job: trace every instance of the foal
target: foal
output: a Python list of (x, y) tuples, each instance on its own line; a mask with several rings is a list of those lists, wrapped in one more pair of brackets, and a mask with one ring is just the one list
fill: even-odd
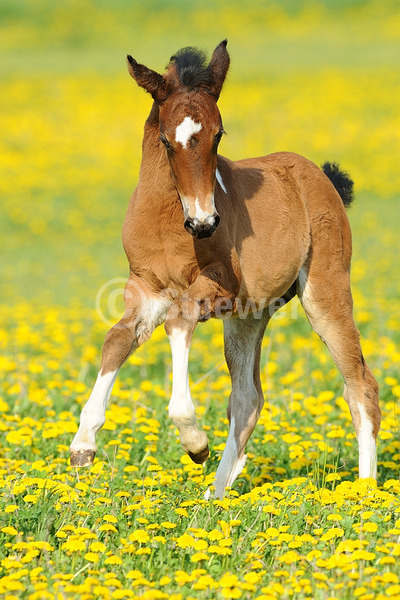
[[(97, 449), (94, 437), (105, 421), (105, 409), (119, 369), (133, 351), (149, 338), (156, 327), (164, 322), (172, 350), (173, 381), (169, 415), (179, 430), (182, 447), (196, 463), (204, 463), (209, 453), (206, 434), (199, 430), (188, 384), (188, 359), (192, 335), (198, 322), (213, 317), (224, 317), (225, 354), (232, 381), (232, 389), (228, 409), (230, 428), (226, 446), (216, 474), (215, 495), (222, 498), (226, 486), (230, 487), (245, 465), (245, 445), (255, 426), (264, 402), (259, 371), (261, 343), (265, 328), (274, 311), (298, 294), (311, 325), (327, 346), (345, 381), (345, 397), (349, 405), (358, 440), (360, 477), (376, 477), (376, 438), (380, 424), (378, 386), (362, 355), (358, 332), (353, 320), (350, 285), (351, 233), (344, 205), (350, 203), (352, 182), (328, 162), (322, 171), (314, 164), (299, 155), (285, 152), (233, 162), (216, 153), (224, 131), (217, 103), (230, 63), (224, 40), (215, 50), (208, 65), (202, 52), (192, 48), (185, 48), (172, 57), (165, 74), (161, 75), (128, 57), (128, 69), (137, 84), (150, 93), (154, 101), (144, 129), (143, 152), (138, 185), (130, 201), (123, 229), (123, 244), (131, 269), (125, 292), (125, 312), (122, 318), (107, 334), (103, 348), (101, 368), (92, 393), (82, 412), (79, 429), (71, 445), (71, 466), (91, 465)], [(241, 309), (250, 303), (256, 310), (246, 316)]]

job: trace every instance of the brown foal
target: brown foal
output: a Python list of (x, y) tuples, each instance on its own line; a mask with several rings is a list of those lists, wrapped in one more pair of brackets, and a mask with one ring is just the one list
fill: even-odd
[[(232, 390), (228, 406), (229, 436), (215, 479), (215, 497), (222, 497), (226, 487), (231, 486), (245, 464), (245, 445), (255, 426), (264, 402), (259, 373), (261, 343), (265, 328), (273, 313), (297, 294), (311, 325), (327, 346), (345, 381), (345, 397), (349, 405), (359, 444), (359, 477), (376, 477), (376, 439), (380, 424), (378, 386), (362, 355), (358, 331), (353, 320), (350, 284), (351, 234), (345, 207), (350, 201), (352, 182), (334, 165), (326, 164), (323, 171), (302, 156), (285, 152), (233, 162), (216, 152), (224, 130), (217, 102), (230, 64), (225, 40), (215, 50), (208, 65), (202, 52), (187, 47), (172, 57), (165, 74), (161, 75), (128, 57), (128, 69), (137, 84), (150, 93), (154, 101), (144, 131), (142, 160), (138, 185), (130, 201), (123, 229), (123, 242), (130, 266), (130, 275), (125, 290), (125, 312), (122, 318), (107, 334), (103, 348), (101, 368), (92, 393), (82, 412), (79, 429), (71, 445), (71, 466), (91, 465), (97, 449), (94, 436), (104, 423), (106, 405), (119, 369), (133, 351), (149, 338), (156, 327), (164, 322), (172, 351), (173, 381), (169, 415), (179, 430), (182, 447), (195, 462), (203, 463), (208, 455), (207, 437), (198, 427), (188, 382), (188, 360), (192, 335), (198, 322), (213, 317), (224, 317), (225, 354), (232, 381)], [(254, 310), (242, 310), (250, 305)]]

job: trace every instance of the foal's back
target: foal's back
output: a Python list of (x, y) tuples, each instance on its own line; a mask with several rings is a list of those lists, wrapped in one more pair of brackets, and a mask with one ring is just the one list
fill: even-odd
[[(216, 193), (217, 208), (221, 215), (221, 225), (214, 235), (216, 244), (233, 246), (232, 254), (237, 258), (242, 274), (239, 295), (243, 299), (250, 296), (257, 302), (282, 296), (296, 279), (302, 266), (319, 252), (326, 256), (331, 246), (335, 249), (334, 254), (342, 253), (341, 263), (348, 269), (351, 253), (351, 240), (349, 224), (342, 200), (329, 179), (314, 163), (297, 154), (284, 152), (234, 162), (218, 156), (218, 167), (222, 183)], [(319, 248), (321, 237), (326, 237), (323, 247)]]

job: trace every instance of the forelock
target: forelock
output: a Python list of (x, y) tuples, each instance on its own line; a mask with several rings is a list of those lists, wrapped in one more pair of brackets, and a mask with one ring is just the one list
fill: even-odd
[(207, 63), (207, 56), (204, 51), (193, 47), (187, 47), (180, 50), (170, 58), (170, 62), (167, 68), (174, 68), (180, 85), (186, 87), (190, 90), (205, 88), (212, 83), (212, 76)]

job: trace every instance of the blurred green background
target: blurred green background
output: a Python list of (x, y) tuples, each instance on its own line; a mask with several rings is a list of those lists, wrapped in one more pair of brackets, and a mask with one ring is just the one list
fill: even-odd
[(26, 299), (31, 302), (66, 304), (78, 302), (92, 309), (98, 288), (111, 278), (127, 275), (127, 265), (120, 241), (120, 232), (128, 200), (138, 178), (143, 124), (151, 105), (150, 98), (135, 86), (125, 70), (126, 53), (162, 72), (170, 56), (182, 46), (193, 45), (211, 50), (227, 36), (232, 63), (220, 104), (227, 134), (220, 151), (233, 159), (283, 150), (297, 151), (319, 164), (326, 160), (338, 161), (354, 178), (358, 197), (350, 213), (355, 239), (354, 282), (367, 303), (372, 288), (383, 297), (397, 297), (399, 292), (397, 259), (400, 135), (400, 10), (398, 1), (331, 0), (234, 1), (195, 1), (78, 0), (2, 0), (0, 7), (1, 92), (0, 97), (0, 179), (2, 248), (0, 262), (2, 298), (7, 302)]

